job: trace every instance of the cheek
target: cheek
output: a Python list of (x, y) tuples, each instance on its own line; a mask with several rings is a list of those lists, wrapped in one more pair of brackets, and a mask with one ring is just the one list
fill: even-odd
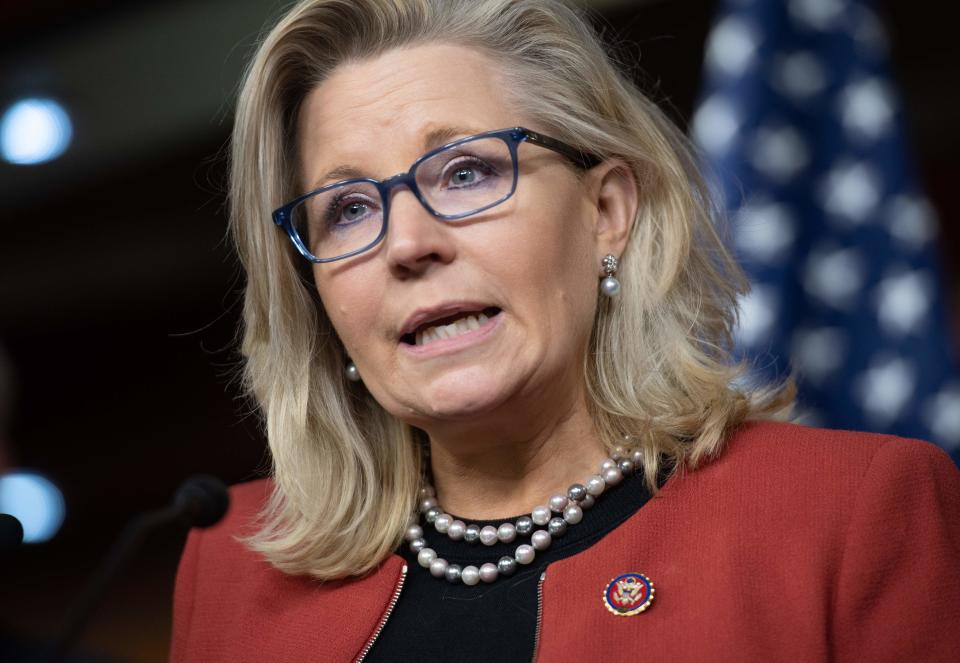
[(583, 201), (577, 188), (566, 195), (540, 201), (539, 212), (528, 236), (528, 249), (527, 270), (536, 274), (548, 285), (570, 295), (577, 293), (583, 294), (584, 286), (591, 282), (595, 269), (594, 263), (596, 249), (588, 207)]
[[(562, 196), (542, 195), (530, 200), (526, 213), (520, 217), (529, 221), (522, 243), (515, 244), (516, 250), (510, 252), (513, 259), (508, 269), (517, 288), (528, 293), (542, 323), (548, 325), (547, 332), (556, 338), (588, 335), (592, 324), (597, 301), (599, 265), (594, 265), (596, 250), (589, 207), (585, 205), (578, 188), (570, 188)], [(517, 284), (518, 275), (525, 282)]]
[(314, 278), (317, 290), (327, 316), (331, 322), (338, 337), (351, 357), (357, 358), (369, 344), (363, 341), (369, 338), (369, 333), (374, 321), (372, 317), (379, 308), (379, 297), (374, 289), (363, 286), (363, 279), (353, 278), (346, 272), (334, 275), (315, 272)]

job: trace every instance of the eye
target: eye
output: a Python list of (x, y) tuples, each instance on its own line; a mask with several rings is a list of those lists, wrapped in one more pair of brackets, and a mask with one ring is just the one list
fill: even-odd
[(328, 227), (345, 227), (361, 222), (374, 213), (374, 205), (363, 197), (351, 192), (340, 192), (325, 205), (324, 224)]
[(451, 183), (456, 185), (469, 184), (474, 182), (478, 176), (475, 169), (466, 167), (457, 169), (452, 175), (451, 179)]
[(495, 174), (495, 169), (482, 160), (476, 157), (469, 156), (458, 159), (448, 164), (447, 171), (448, 175), (443, 179), (446, 187), (454, 189), (474, 186), (482, 182), (489, 177)]
[(368, 209), (364, 203), (356, 202), (350, 202), (342, 208), (342, 218), (349, 222), (353, 222), (362, 217)]

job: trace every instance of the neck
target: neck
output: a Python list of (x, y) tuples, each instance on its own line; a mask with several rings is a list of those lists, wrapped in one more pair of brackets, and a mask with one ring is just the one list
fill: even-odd
[(607, 453), (595, 429), (582, 398), (572, 407), (551, 410), (566, 413), (559, 417), (527, 410), (518, 414), (523, 418), (511, 417), (512, 425), (488, 425), (470, 430), (429, 430), (433, 479), (439, 502), (445, 512), (473, 520), (503, 519), (529, 513), (533, 507), (546, 503), (550, 496), (565, 493), (570, 484), (583, 481), (598, 470)]

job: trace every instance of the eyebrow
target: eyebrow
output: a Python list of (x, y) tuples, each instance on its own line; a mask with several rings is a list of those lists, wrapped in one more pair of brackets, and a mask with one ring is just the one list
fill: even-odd
[[(480, 131), (472, 128), (455, 125), (443, 125), (432, 128), (425, 134), (423, 142), (423, 154), (433, 149), (441, 146), (459, 137), (464, 137), (480, 133)], [(311, 185), (310, 190), (315, 190), (339, 180), (368, 177), (366, 173), (354, 166), (347, 164), (340, 164), (326, 172)]]

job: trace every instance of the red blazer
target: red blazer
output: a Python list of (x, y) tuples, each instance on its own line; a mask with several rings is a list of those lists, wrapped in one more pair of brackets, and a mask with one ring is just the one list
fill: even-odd
[[(960, 475), (946, 453), (927, 443), (880, 435), (814, 429), (764, 421), (739, 428), (718, 460), (668, 481), (660, 493), (614, 531), (587, 550), (549, 565), (542, 583), (541, 632), (536, 661), (922, 661), (960, 662)], [(270, 487), (266, 480), (233, 487), (231, 511), (219, 526), (189, 534), (176, 583), (171, 661), (353, 661), (365, 651), (377, 634), (406, 573), (425, 573), (392, 554), (369, 576), (325, 583), (281, 573), (232, 538), (246, 530)], [(601, 596), (610, 580), (626, 572), (644, 573), (656, 587), (651, 608), (629, 618), (610, 613)]]

